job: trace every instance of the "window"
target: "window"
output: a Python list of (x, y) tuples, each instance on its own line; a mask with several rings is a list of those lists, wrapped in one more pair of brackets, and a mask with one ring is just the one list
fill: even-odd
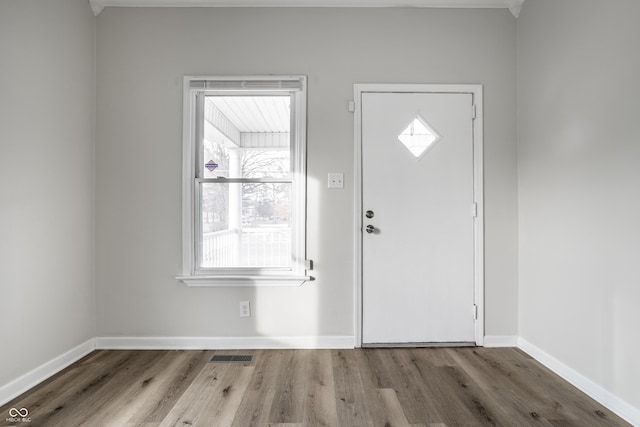
[(440, 140), (440, 136), (428, 125), (426, 121), (419, 116), (417, 116), (398, 137), (399, 140), (418, 160), (430, 149), (434, 146), (434, 143)]
[(310, 278), (306, 273), (305, 246), (306, 160), (306, 78), (302, 76), (270, 76), (266, 77), (185, 77), (184, 98), (183, 223), (183, 275), (179, 279), (192, 286), (265, 285), (299, 285)]

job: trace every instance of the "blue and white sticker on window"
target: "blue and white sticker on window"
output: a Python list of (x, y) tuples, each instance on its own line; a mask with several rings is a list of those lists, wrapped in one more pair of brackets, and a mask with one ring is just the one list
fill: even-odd
[(209, 160), (205, 165), (206, 168), (211, 172), (213, 172), (219, 166), (218, 163), (214, 162), (213, 160)]

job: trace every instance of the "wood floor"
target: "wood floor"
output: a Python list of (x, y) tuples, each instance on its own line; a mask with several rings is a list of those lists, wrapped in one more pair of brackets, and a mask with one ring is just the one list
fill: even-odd
[[(223, 351), (96, 351), (0, 409), (0, 425), (47, 426), (282, 426), (472, 426), (479, 425), (516, 426), (618, 426), (629, 425), (517, 349), (453, 348), (423, 349), (289, 350)], [(230, 353), (255, 354), (254, 363), (209, 363), (210, 356)], [(27, 424), (5, 421), (10, 408), (27, 408), (31, 422)]]

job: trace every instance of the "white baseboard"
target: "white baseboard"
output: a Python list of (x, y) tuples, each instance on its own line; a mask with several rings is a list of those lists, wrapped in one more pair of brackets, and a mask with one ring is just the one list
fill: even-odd
[(177, 349), (181, 350), (196, 349), (316, 349), (347, 349), (354, 348), (354, 336), (306, 336), (302, 337), (96, 337), (96, 349)]
[(640, 409), (636, 408), (620, 398), (584, 376), (547, 353), (533, 344), (518, 336), (518, 347), (555, 373), (610, 410), (628, 422), (635, 426), (640, 426)]
[(518, 336), (485, 336), (483, 346), (488, 348), (511, 347), (517, 347), (518, 343)]
[(92, 338), (57, 357), (49, 361), (7, 384), (0, 387), (0, 406), (4, 405), (28, 390), (44, 381), (85, 356), (90, 353), (95, 349), (95, 340)]

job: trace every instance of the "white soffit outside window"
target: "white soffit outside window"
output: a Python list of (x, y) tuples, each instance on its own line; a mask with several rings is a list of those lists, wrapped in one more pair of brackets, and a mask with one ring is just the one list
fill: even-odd
[(106, 7), (401, 7), (466, 8), (499, 8), (508, 9), (517, 18), (525, 0), (404, 0), (400, 3), (395, 0), (88, 0), (96, 16)]

